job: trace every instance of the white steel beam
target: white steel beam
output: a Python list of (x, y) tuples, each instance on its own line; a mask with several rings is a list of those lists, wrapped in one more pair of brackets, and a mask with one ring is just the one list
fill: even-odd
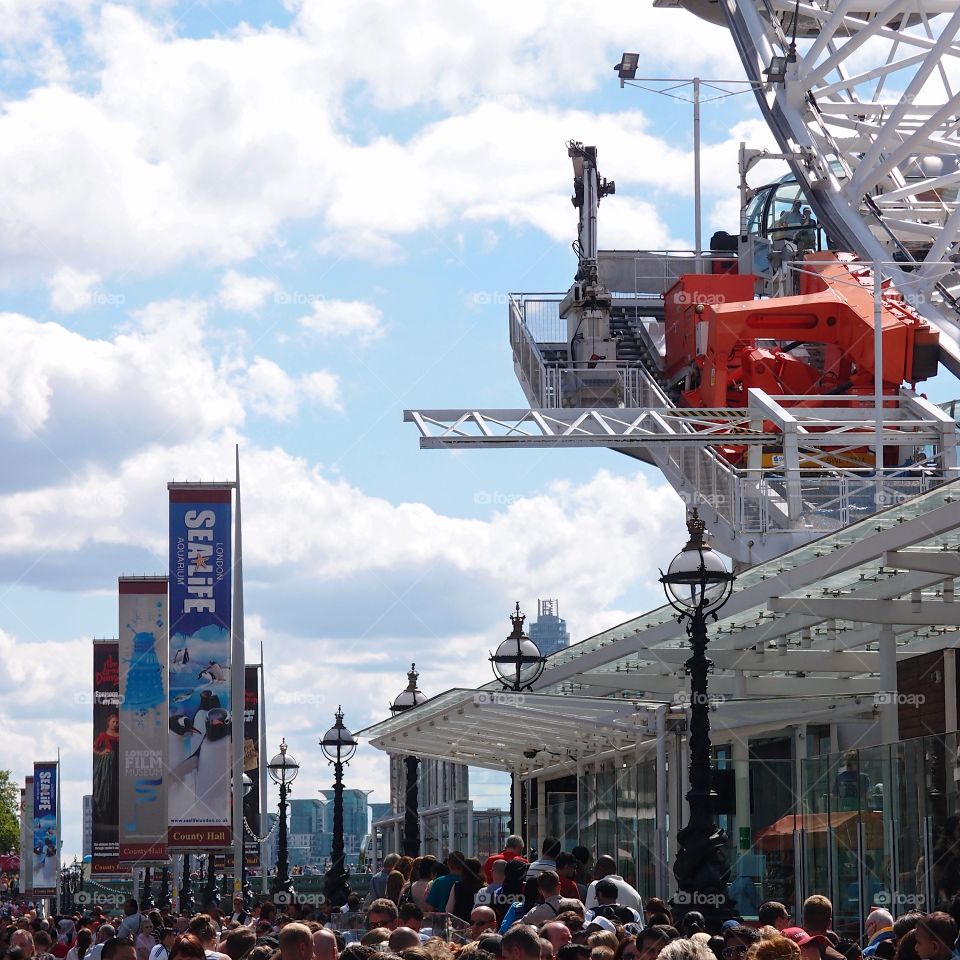
[(904, 600), (869, 600), (849, 598), (806, 598), (782, 597), (769, 600), (769, 608), (776, 612), (806, 614), (819, 617), (842, 619), (875, 624), (929, 626), (951, 626), (960, 627), (960, 604), (948, 603), (928, 599), (920, 603)]

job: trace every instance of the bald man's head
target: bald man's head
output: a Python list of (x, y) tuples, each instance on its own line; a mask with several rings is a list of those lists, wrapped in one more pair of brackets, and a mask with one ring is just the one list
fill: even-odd
[(399, 927), (391, 932), (388, 943), (390, 952), (397, 954), (404, 950), (420, 946), (421, 942), (419, 934), (410, 928), (404, 927)]
[(593, 879), (598, 880), (617, 873), (617, 866), (615, 861), (610, 855), (603, 855), (597, 859), (593, 872)]
[(313, 937), (313, 955), (316, 960), (337, 960), (338, 955), (336, 938), (334, 934), (330, 929), (322, 928), (314, 932)]

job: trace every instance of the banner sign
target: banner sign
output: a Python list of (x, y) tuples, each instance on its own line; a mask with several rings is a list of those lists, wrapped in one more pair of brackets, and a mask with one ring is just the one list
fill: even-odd
[(58, 769), (57, 762), (34, 762), (32, 821), (33, 825), (32, 850), (32, 894), (39, 896), (53, 896), (57, 895), (59, 858), (58, 787), (57, 777)]
[(21, 863), (19, 877), (19, 889), (21, 894), (26, 894), (31, 890), (33, 877), (32, 870), (33, 777), (28, 775), (25, 779), (25, 788), (21, 790), (20, 850)]
[(230, 847), (232, 843), (231, 818), (231, 717), (232, 489), (228, 486), (194, 486), (170, 484), (170, 621), (169, 760), (171, 775), (169, 799), (169, 845), (176, 850)]
[(93, 642), (93, 722), (92, 829), (91, 875), (115, 874), (119, 871), (118, 856), (119, 777), (120, 707), (119, 645), (116, 640)]
[(167, 584), (166, 577), (125, 578), (119, 578), (120, 748), (118, 855), (121, 862), (166, 863), (167, 799), (165, 779), (167, 736)]
[(259, 665), (245, 667), (244, 708), (244, 736), (243, 769), (251, 784), (251, 789), (244, 794), (243, 809), (244, 820), (247, 827), (244, 832), (244, 842), (245, 860), (247, 867), (260, 867), (260, 845), (250, 834), (250, 830), (257, 836), (261, 835), (260, 820), (260, 756), (259, 741), (260, 727), (259, 704)]

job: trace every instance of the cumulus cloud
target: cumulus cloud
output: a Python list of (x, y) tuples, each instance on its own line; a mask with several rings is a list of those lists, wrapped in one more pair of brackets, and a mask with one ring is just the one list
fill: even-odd
[(253, 410), (280, 421), (290, 420), (299, 410), (302, 402), (306, 400), (337, 410), (342, 409), (339, 378), (328, 371), (317, 371), (298, 377), (289, 376), (276, 362), (257, 356), (246, 370), (244, 388)]
[(307, 330), (329, 337), (357, 337), (363, 344), (382, 338), (385, 332), (382, 322), (382, 311), (374, 305), (359, 301), (326, 300), (322, 299), (313, 301), (311, 313), (300, 318), (299, 323)]
[(96, 272), (79, 270), (69, 267), (62, 267), (54, 273), (49, 282), (50, 302), (54, 309), (62, 313), (71, 313), (91, 306), (94, 301), (94, 288), (101, 279)]
[[(680, 11), (652, 11), (647, 4), (617, 0), (618, 14), (585, 20), (576, 3), (532, 2), (523, 11), (422, 0), (415, 11), (374, 0), (360, 5), (302, 3), (291, 29), (249, 27), (207, 38), (183, 38), (138, 10), (114, 4), (90, 9), (86, 37), (96, 58), (83, 84), (41, 83), (19, 99), (6, 100), (0, 119), (0, 264), (8, 283), (49, 276), (65, 266), (79, 272), (152, 274), (193, 258), (224, 266), (248, 258), (274, 240), (289, 221), (312, 219), (318, 224), (318, 248), (347, 257), (399, 259), (401, 239), (421, 229), (446, 227), (460, 217), (488, 224), (509, 221), (557, 231), (555, 215), (543, 212), (545, 193), (568, 193), (570, 173), (562, 145), (572, 136), (600, 144), (602, 155), (619, 158), (618, 182), (688, 192), (689, 163), (632, 108), (606, 114), (557, 108), (546, 101), (560, 93), (593, 89), (608, 76), (612, 54), (631, 31), (644, 37), (653, 57), (666, 63), (698, 53), (700, 66), (730, 59), (733, 50), (726, 33)], [(386, 109), (440, 99), (441, 111), (403, 137), (378, 131), (364, 137), (351, 127), (348, 99), (360, 84)], [(230, 309), (253, 309), (271, 290), (228, 276), (222, 294)], [(579, 69), (568, 69), (574, 50)]]
[(266, 302), (267, 298), (276, 293), (278, 289), (276, 282), (268, 278), (243, 275), (232, 269), (227, 271), (222, 275), (218, 296), (219, 303), (227, 309), (245, 313), (254, 313)]

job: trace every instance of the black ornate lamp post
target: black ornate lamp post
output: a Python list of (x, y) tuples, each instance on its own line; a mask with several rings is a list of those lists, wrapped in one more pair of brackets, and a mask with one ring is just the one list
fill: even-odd
[(206, 857), (206, 881), (202, 891), (204, 908), (206, 909), (212, 905), (217, 905), (219, 898), (216, 882), (215, 855), (211, 850)]
[[(246, 836), (244, 839), (244, 848), (241, 860), (241, 891), (246, 903), (252, 903), (253, 891), (247, 872), (246, 855)], [(245, 773), (243, 773), (242, 781), (244, 799), (248, 796), (253, 788), (253, 783), (250, 777)], [(244, 818), (243, 823), (246, 829), (246, 819)]]
[(156, 906), (151, 887), (152, 879), (151, 867), (144, 867), (144, 874), (143, 887), (140, 905), (142, 911), (152, 910)]
[(181, 887), (179, 897), (179, 906), (180, 912), (189, 916), (193, 914), (194, 910), (194, 901), (192, 893), (191, 866), (191, 856), (188, 852), (183, 855), (183, 861)]
[[(509, 616), (513, 627), (510, 634), (498, 647), (496, 652), (489, 657), (495, 675), (506, 690), (516, 693), (526, 690), (530, 690), (543, 673), (547, 658), (542, 655), (537, 645), (523, 631), (525, 616), (520, 611), (519, 602), (515, 602), (515, 614)], [(508, 823), (508, 831), (526, 837), (527, 816), (526, 811), (526, 796), (517, 774), (512, 774), (510, 789), (510, 817)], [(515, 823), (515, 800), (517, 789), (521, 792), (520, 824)]]
[(161, 875), (160, 897), (158, 905), (160, 909), (168, 909), (170, 905), (170, 872), (169, 865), (165, 864), (162, 868)]
[[(420, 855), (420, 841), (418, 798), (418, 770), (420, 762), (418, 757), (409, 755), (404, 758), (405, 772), (404, 823), (402, 847), (404, 855), (416, 858)], [(414, 662), (408, 675), (408, 685), (395, 699), (389, 708), (395, 716), (423, 703), (427, 698), (417, 686), (418, 675)]]
[(543, 672), (547, 658), (543, 656), (535, 643), (523, 631), (525, 616), (520, 612), (519, 601), (515, 607), (516, 611), (510, 618), (513, 628), (509, 636), (499, 645), (495, 654), (491, 654), (489, 658), (495, 675), (505, 689), (515, 692), (532, 689), (532, 685), (537, 681)]
[(710, 929), (718, 930), (723, 921), (735, 916), (735, 905), (726, 894), (731, 872), (726, 857), (726, 834), (715, 824), (713, 808), (712, 771), (708, 689), (708, 675), (713, 665), (707, 654), (707, 618), (716, 614), (729, 598), (733, 588), (734, 574), (727, 570), (724, 560), (708, 546), (705, 523), (695, 508), (687, 519), (689, 541), (660, 577), (668, 600), (686, 626), (692, 652), (684, 667), (691, 680), (690, 722), (688, 740), (690, 754), (688, 803), (689, 822), (677, 835), (679, 848), (674, 863), (674, 873), (680, 891), (674, 899), (675, 915), (695, 910), (704, 914)]
[(271, 777), (279, 786), (278, 856), (277, 870), (272, 889), (273, 893), (286, 892), (291, 894), (294, 892), (289, 870), (287, 840), (287, 798), (292, 781), (296, 778), (300, 768), (295, 759), (287, 753), (287, 746), (284, 738), (280, 745), (280, 753), (273, 758), (268, 765), (268, 771)]
[(349, 874), (345, 864), (343, 828), (343, 767), (356, 753), (357, 741), (350, 731), (344, 726), (342, 710), (339, 706), (335, 716), (335, 724), (326, 733), (320, 743), (324, 755), (334, 767), (335, 776), (334, 787), (334, 816), (331, 864), (326, 875), (324, 892), (328, 903), (336, 909), (345, 904), (350, 892), (348, 880)]

